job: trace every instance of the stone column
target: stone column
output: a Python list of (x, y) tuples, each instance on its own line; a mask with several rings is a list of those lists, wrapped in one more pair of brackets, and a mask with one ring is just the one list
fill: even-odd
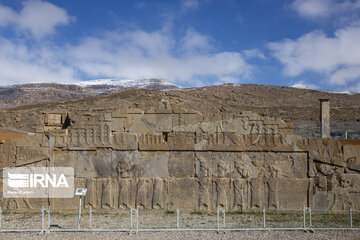
[(330, 138), (330, 104), (329, 99), (320, 99), (320, 111), (321, 117), (320, 115), (321, 125), (321, 138)]

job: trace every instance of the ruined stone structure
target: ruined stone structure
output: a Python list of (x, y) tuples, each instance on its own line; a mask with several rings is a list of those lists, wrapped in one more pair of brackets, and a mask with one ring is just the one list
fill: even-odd
[(320, 112), (321, 124), (321, 137), (324, 138), (330, 138), (330, 104), (329, 99), (320, 99), (320, 104), (321, 104), (320, 108), (321, 114)]
[[(355, 211), (360, 211), (360, 144), (355, 141), (343, 141), (327, 138), (305, 138), (294, 135), (292, 126), (288, 125), (283, 121), (260, 116), (250, 112), (243, 112), (239, 114), (219, 114), (209, 117), (188, 109), (174, 109), (164, 100), (159, 107), (144, 111), (138, 108), (131, 108), (108, 111), (72, 113), (62, 112), (47, 112), (43, 114), (43, 126), (37, 128), (35, 134), (21, 136), (17, 139), (7, 140), (0, 144), (1, 167), (34, 166), (60, 166), (73, 167), (75, 171), (75, 186), (89, 188), (84, 203), (85, 208), (91, 206), (95, 209), (124, 209), (137, 206), (146, 209), (162, 209), (173, 210), (177, 208), (190, 211), (213, 211), (218, 207), (224, 207), (229, 211), (260, 211), (265, 207), (270, 211), (302, 211), (303, 206), (311, 206), (313, 211), (336, 212), (348, 211), (350, 204)], [(71, 199), (2, 199), (2, 209), (38, 209), (43, 205), (56, 210), (77, 209), (78, 198)]]

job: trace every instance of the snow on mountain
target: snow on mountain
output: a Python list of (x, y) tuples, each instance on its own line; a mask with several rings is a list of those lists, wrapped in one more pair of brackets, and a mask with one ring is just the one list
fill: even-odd
[(24, 105), (60, 101), (72, 100), (95, 96), (132, 89), (166, 90), (181, 89), (181, 87), (166, 81), (157, 79), (131, 80), (133, 79), (100, 79), (96, 80), (75, 82), (67, 84), (49, 83), (34, 83), (20, 84), (8, 86), (0, 86), (0, 108), (6, 108)]
[(128, 88), (146, 88), (150, 86), (156, 85), (160, 85), (164, 87), (168, 86), (171, 88), (180, 88), (180, 87), (174, 84), (164, 80), (156, 79), (143, 79), (139, 80), (131, 79), (96, 79), (98, 80), (93, 80), (77, 82), (76, 82), (72, 84), (78, 85), (84, 87), (95, 86), (104, 85), (121, 87)]

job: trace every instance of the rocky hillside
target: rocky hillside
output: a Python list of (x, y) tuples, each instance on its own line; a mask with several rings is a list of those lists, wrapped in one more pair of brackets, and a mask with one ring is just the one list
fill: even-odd
[[(311, 121), (316, 123), (319, 119), (319, 98), (329, 98), (331, 103), (331, 120), (337, 122), (350, 122), (360, 125), (360, 94), (342, 94), (295, 88), (252, 84), (211, 86), (205, 87), (162, 91), (143, 89), (124, 90), (116, 93), (96, 94), (91, 88), (79, 86), (48, 84), (48, 90), (44, 91), (39, 89), (33, 92), (23, 88), (3, 91), (1, 99), (7, 103), (7, 107), (21, 105), (16, 108), (3, 110), (0, 119), (0, 123), (3, 127), (14, 120), (10, 115), (26, 115), (36, 117), (36, 112), (47, 111), (66, 111), (70, 112), (77, 111), (104, 111), (108, 109), (121, 108), (132, 106), (148, 109), (159, 104), (164, 100), (173, 107), (179, 107), (192, 109), (209, 116), (220, 113), (235, 113), (243, 111), (252, 111), (264, 116), (280, 118), (288, 122)], [(38, 103), (51, 101), (61, 101), (59, 102), (40, 104)], [(25, 103), (34, 103), (34, 105), (20, 106)], [(21, 122), (22, 117), (16, 121)]]
[(81, 99), (93, 96), (103, 95), (108, 93), (117, 92), (130, 89), (142, 89), (159, 90), (178, 89), (179, 87), (163, 80), (156, 79), (134, 80), (101, 79), (92, 81), (76, 82), (73, 84), (39, 83), (6, 86), (0, 87), (0, 108), (10, 108), (27, 105), (72, 100)]

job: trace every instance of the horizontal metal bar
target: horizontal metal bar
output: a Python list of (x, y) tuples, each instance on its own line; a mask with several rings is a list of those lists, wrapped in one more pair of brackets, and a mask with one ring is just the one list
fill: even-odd
[[(320, 228), (309, 228), (295, 227), (293, 228), (235, 228), (223, 229), (220, 231), (300, 231), (307, 230), (305, 231), (312, 230), (347, 230), (360, 231), (360, 228), (332, 228), (328, 227)], [(50, 232), (130, 232), (130, 229), (92, 229), (80, 229), (74, 228), (76, 229), (44, 229), (45, 231)], [(182, 228), (176, 229), (178, 228), (164, 228), (160, 229), (138, 229), (139, 232), (156, 232), (177, 231), (217, 231), (217, 228)], [(2, 229), (0, 231), (1, 233), (12, 232), (42, 232), (42, 229)]]
[(76, 229), (48, 229), (49, 232), (130, 232), (130, 229), (96, 229), (90, 228), (92, 229), (88, 229), (82, 228), (84, 229), (80, 229), (74, 228)]
[(172, 231), (216, 231), (219, 229), (215, 228), (207, 228), (203, 229), (199, 228), (200, 229), (196, 228), (178, 228), (180, 229), (174, 228), (171, 228), (167, 229), (138, 229), (139, 232), (155, 232), (159, 231), (157, 232)]
[(0, 231), (1, 233), (10, 232), (42, 232), (42, 229), (1, 229)]

